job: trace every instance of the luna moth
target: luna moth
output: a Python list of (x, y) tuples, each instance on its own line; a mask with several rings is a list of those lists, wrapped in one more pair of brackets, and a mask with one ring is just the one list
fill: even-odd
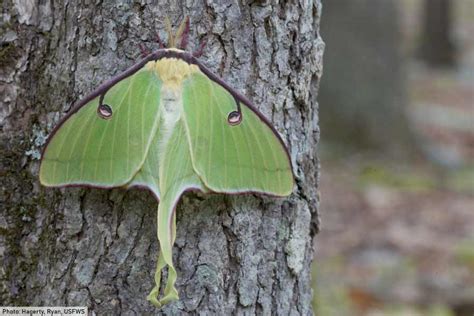
[[(160, 247), (155, 276), (155, 286), (146, 298), (157, 307), (180, 298), (175, 285), (177, 274), (172, 258), (172, 249), (176, 235), (176, 221), (175, 208), (182, 194), (189, 190), (222, 193), (262, 193), (277, 196), (286, 196), (292, 193), (294, 182), (292, 167), (287, 150), (282, 139), (269, 122), (247, 99), (214, 74), (196, 58), (201, 52), (190, 53), (185, 50), (190, 21), (186, 19), (173, 37), (171, 30), (171, 23), (167, 23), (169, 39), (168, 45), (148, 54), (135, 65), (103, 84), (75, 105), (50, 134), (42, 156), (39, 175), (41, 184), (49, 187), (84, 186), (101, 188), (130, 187), (144, 187), (150, 190), (159, 202), (157, 214), (157, 235)], [(160, 288), (162, 272), (167, 267), (167, 283), (164, 289)]]

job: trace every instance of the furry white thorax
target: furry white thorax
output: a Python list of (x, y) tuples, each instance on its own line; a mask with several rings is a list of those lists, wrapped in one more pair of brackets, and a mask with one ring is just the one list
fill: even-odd
[(162, 87), (160, 104), (162, 105), (161, 109), (162, 113), (162, 118), (165, 129), (172, 128), (177, 121), (178, 121), (181, 116), (183, 109), (182, 98), (181, 93), (181, 89), (171, 89), (164, 85)]
[(149, 69), (154, 71), (162, 82), (160, 102), (160, 114), (161, 118), (160, 137), (160, 152), (166, 152), (166, 148), (169, 144), (169, 141), (176, 124), (182, 117), (183, 111), (182, 88), (184, 80), (193, 74), (200, 71), (196, 65), (190, 64), (178, 58), (163, 58), (156, 61), (151, 61), (145, 66)]
[(183, 106), (181, 94), (181, 89), (175, 89), (162, 85), (160, 105), (161, 104), (160, 110), (161, 114), (161, 124), (160, 131), (161, 135), (160, 140), (160, 152), (166, 152), (166, 148), (169, 144), (170, 139), (173, 131), (176, 124), (181, 118), (183, 111)]

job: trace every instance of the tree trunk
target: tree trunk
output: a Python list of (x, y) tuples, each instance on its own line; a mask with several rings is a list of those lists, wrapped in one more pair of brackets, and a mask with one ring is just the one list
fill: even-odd
[[(0, 253), (2, 264), (0, 271), (0, 305), (44, 306), (65, 305), (87, 306), (97, 314), (177, 314), (182, 313), (218, 314), (311, 315), (310, 264), (312, 260), (312, 238), (318, 228), (318, 161), (315, 150), (319, 135), (316, 96), (322, 69), (323, 43), (318, 34), (321, 7), (319, 0), (279, 1), (172, 1), (164, 4), (160, 1), (52, 1), (6, 0), (2, 4), (0, 63), (2, 203), (0, 221)], [(103, 81), (127, 68), (140, 58), (139, 43), (158, 48), (153, 41), (156, 30), (164, 39), (164, 16), (176, 24), (187, 14), (191, 20), (190, 47), (194, 48), (207, 33), (207, 45), (202, 60), (210, 68), (251, 99), (274, 124), (289, 147), (297, 179), (294, 193), (288, 198), (274, 198), (257, 195), (233, 196), (186, 193), (177, 209), (177, 238), (174, 250), (180, 300), (159, 310), (145, 300), (153, 285), (153, 276), (158, 250), (156, 235), (156, 203), (151, 194), (140, 190), (105, 190), (78, 188), (52, 189), (41, 187), (38, 180), (39, 156), (47, 135), (75, 102)]]
[(321, 32), (325, 39), (328, 51), (325, 60), (326, 75), (322, 81), (320, 91), (321, 111), (321, 127), (326, 138), (343, 144), (344, 148), (375, 149), (404, 159), (407, 152), (414, 153), (413, 136), (409, 133), (408, 122), (404, 112), (407, 106), (405, 83), (405, 77), (400, 51), (401, 41), (399, 19), (395, 0), (358, 0), (337, 0), (324, 3), (324, 14)]
[(420, 53), (420, 57), (429, 64), (433, 66), (454, 66), (456, 54), (455, 46), (452, 39), (452, 20), (451, 11), (453, 3), (451, 0), (424, 0), (423, 21), (423, 31), (421, 39)]

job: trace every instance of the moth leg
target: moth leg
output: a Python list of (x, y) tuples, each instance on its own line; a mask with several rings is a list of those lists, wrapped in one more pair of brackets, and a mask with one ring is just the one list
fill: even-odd
[(166, 48), (166, 46), (162, 40), (161, 39), (158, 32), (156, 32), (155, 35), (155, 41), (159, 44), (159, 48), (161, 49)]
[(152, 52), (142, 43), (140, 43), (139, 46), (141, 53), (142, 58), (143, 58), (149, 55)]
[(201, 42), (197, 50), (193, 52), (193, 54), (192, 55), (197, 58), (199, 58), (203, 54), (205, 46), (207, 43), (207, 36), (205, 36), (201, 41)]

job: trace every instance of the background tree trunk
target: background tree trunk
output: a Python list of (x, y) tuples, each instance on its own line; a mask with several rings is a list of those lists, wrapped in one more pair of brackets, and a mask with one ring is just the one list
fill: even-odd
[(446, 66), (451, 67), (455, 65), (456, 50), (452, 38), (452, 10), (453, 2), (450, 0), (424, 0), (423, 16), (421, 17), (423, 20), (423, 30), (421, 38), (421, 44), (419, 54), (421, 58), (431, 66)]
[(358, 0), (337, 0), (324, 3), (324, 14), (321, 32), (327, 44), (327, 52), (325, 62), (326, 75), (322, 81), (319, 101), (325, 106), (321, 108), (321, 126), (326, 140), (330, 140), (343, 144), (345, 148), (375, 149), (381, 152), (389, 152), (399, 158), (401, 153), (404, 160), (407, 152), (415, 153), (413, 141), (405, 114), (407, 102), (406, 96), (405, 79), (400, 51), (401, 41), (401, 32), (396, 0)]
[(291, 197), (282, 199), (253, 195), (241, 196), (186, 194), (177, 209), (177, 239), (174, 250), (174, 258), (179, 276), (177, 284), (181, 300), (162, 309), (165, 314), (189, 313), (220, 314), (311, 315), (310, 264), (313, 256), (312, 237), (317, 230), (317, 208), (318, 164), (316, 146), (319, 136), (316, 96), (322, 68), (323, 43), (318, 34), (321, 7), (319, 0), (277, 1), (126, 1), (51, 1), (7, 0), (2, 2), (0, 73), (1, 174), (2, 178), (0, 229), (0, 301), (2, 305), (86, 305), (97, 314), (149, 314), (158, 311), (144, 299), (153, 285), (153, 275), (158, 249), (156, 237), (156, 203), (151, 194), (141, 190), (51, 189), (40, 187), (38, 180), (39, 156), (47, 135), (74, 102), (92, 90), (97, 84), (129, 67), (140, 58), (139, 43), (158, 48), (153, 41), (155, 30), (164, 38), (164, 17), (168, 15), (176, 26), (186, 14), (191, 18), (191, 49), (208, 33), (203, 62), (251, 99), (274, 124), (289, 146), (297, 177), (297, 185)]

